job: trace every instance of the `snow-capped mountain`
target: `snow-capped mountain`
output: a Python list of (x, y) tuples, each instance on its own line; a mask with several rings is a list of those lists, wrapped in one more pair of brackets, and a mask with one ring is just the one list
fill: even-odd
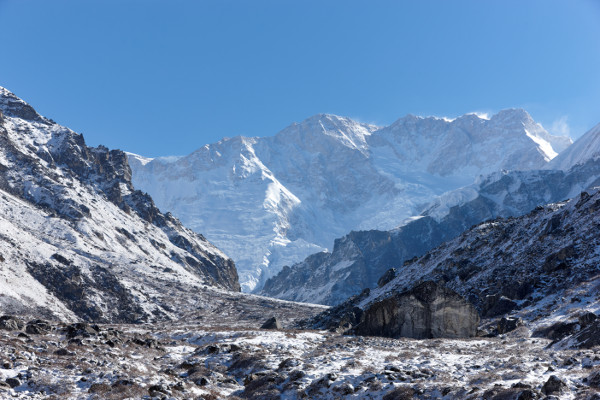
[(545, 167), (549, 169), (558, 169), (567, 170), (577, 164), (583, 164), (588, 161), (600, 157), (600, 124), (598, 124), (581, 137), (570, 147), (556, 157)]
[(422, 254), (440, 244), (455, 237), (473, 225), (489, 219), (522, 215), (540, 205), (572, 197), (583, 190), (600, 184), (600, 161), (591, 160), (585, 164), (578, 165), (567, 172), (559, 170), (509, 171), (494, 173), (466, 187), (449, 192), (441, 196), (424, 209), (422, 214), (408, 221), (401, 227), (388, 231), (373, 230), (353, 232), (336, 240), (332, 251), (317, 253), (290, 267), (286, 267), (277, 275), (269, 279), (262, 290), (262, 294), (283, 299), (334, 305), (367, 288), (376, 287), (381, 276), (390, 268), (401, 268), (405, 261)]
[(325, 250), (335, 239), (354, 229), (393, 229), (405, 219), (419, 213), (422, 206), (436, 196), (471, 183), (479, 175), (503, 169), (539, 169), (571, 143), (569, 138), (551, 136), (523, 110), (503, 110), (489, 119), (470, 114), (452, 120), (407, 116), (383, 128), (332, 115), (317, 115), (286, 128), (273, 137), (255, 138), (236, 137), (205, 146), (184, 157), (149, 159), (131, 154), (130, 159), (135, 187), (151, 194), (160, 208), (172, 212), (187, 226), (204, 234), (235, 260), (243, 291), (260, 289), (266, 279), (274, 275), (285, 265), (291, 265), (318, 251)]
[(29, 105), (4, 88), (0, 89), (0, 307), (7, 312), (28, 314), (68, 320), (84, 319), (99, 322), (131, 322), (175, 318), (191, 307), (198, 307), (203, 293), (225, 290), (240, 290), (234, 262), (200, 235), (182, 226), (180, 222), (169, 214), (161, 214), (148, 195), (134, 189), (126, 154), (121, 151), (87, 147), (82, 136), (41, 116)]

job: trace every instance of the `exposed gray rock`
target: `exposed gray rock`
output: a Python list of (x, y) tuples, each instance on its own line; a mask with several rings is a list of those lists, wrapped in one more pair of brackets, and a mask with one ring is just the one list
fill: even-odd
[(275, 317), (272, 317), (266, 321), (261, 327), (261, 329), (278, 329), (276, 330), (282, 329), (282, 326), (279, 320)]
[(394, 337), (392, 338), (407, 337), (420, 339), (429, 338), (452, 338), (471, 337), (476, 335), (479, 317), (476, 309), (456, 292), (439, 285), (429, 280), (408, 291), (394, 295), (372, 305), (366, 309), (361, 322), (355, 330), (357, 334), (364, 335)]
[(396, 268), (390, 268), (389, 270), (384, 273), (378, 281), (377, 284), (378, 288), (383, 286), (395, 278), (396, 274)]
[(21, 384), (20, 380), (17, 378), (8, 378), (7, 380), (6, 378), (6, 383), (12, 388), (14, 388), (20, 386)]
[(579, 316), (578, 320), (581, 327), (584, 328), (588, 326), (592, 323), (598, 319), (597, 315), (591, 312), (587, 312)]
[[(588, 349), (600, 345), (600, 320), (597, 319), (591, 323), (586, 327), (578, 332), (575, 333), (575, 329), (567, 333), (572, 335), (570, 343), (571, 347), (580, 348), (584, 348)], [(567, 336), (566, 334), (561, 337), (556, 339), (561, 339)]]
[(523, 322), (520, 318), (506, 317), (502, 317), (498, 323), (497, 329), (499, 334), (503, 334), (514, 330), (519, 326), (523, 324)]
[(594, 371), (588, 376), (587, 381), (588, 385), (592, 387), (600, 389), (600, 371)]
[(1, 317), (0, 318), (0, 329), (9, 330), (19, 330), (23, 329), (24, 325), (23, 321), (15, 316), (6, 315)]
[(542, 387), (541, 392), (547, 395), (551, 395), (563, 393), (567, 388), (566, 383), (555, 375), (551, 375), (550, 377)]
[(43, 320), (38, 319), (36, 320), (29, 321), (26, 327), (26, 332), (30, 334), (43, 334), (47, 333), (53, 329), (53, 328), (48, 322)]

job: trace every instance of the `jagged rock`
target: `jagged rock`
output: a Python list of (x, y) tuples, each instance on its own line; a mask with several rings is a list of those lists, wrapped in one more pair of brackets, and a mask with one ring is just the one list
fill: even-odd
[(74, 338), (80, 336), (85, 338), (98, 335), (100, 331), (99, 325), (90, 325), (86, 323), (76, 323), (69, 325), (66, 329), (66, 334), (68, 338)]
[(431, 281), (427, 281), (408, 291), (391, 296), (368, 307), (365, 311), (361, 322), (354, 331), (358, 334), (363, 335), (394, 337), (408, 337), (420, 339), (427, 338), (455, 338), (475, 336), (479, 319), (477, 311), (473, 306), (455, 292)]
[(26, 333), (33, 334), (44, 334), (49, 332), (52, 328), (52, 326), (47, 322), (43, 320), (38, 319), (28, 322), (28, 323), (26, 327)]
[(545, 337), (552, 340), (556, 342), (565, 338), (577, 332), (579, 328), (578, 322), (568, 321), (564, 321), (562, 322), (558, 322), (547, 327), (540, 329), (536, 330), (532, 335), (540, 337)]
[(559, 394), (565, 391), (567, 387), (566, 383), (555, 375), (551, 375), (550, 377), (542, 387), (541, 392), (547, 395)]
[(583, 348), (588, 349), (600, 345), (600, 320), (596, 319), (583, 329), (578, 332), (568, 332), (574, 335), (570, 339), (570, 343), (571, 347), (578, 348)]
[(522, 325), (523, 322), (521, 318), (504, 317), (503, 316), (498, 323), (497, 329), (499, 334), (502, 334), (515, 330), (518, 326)]
[(531, 389), (526, 389), (522, 391), (521, 391), (516, 399), (517, 400), (535, 400), (539, 398), (540, 398), (539, 394), (535, 391)]
[(550, 218), (550, 219), (546, 225), (546, 226), (543, 231), (543, 234), (546, 235), (551, 234), (556, 232), (560, 226), (561, 220), (560, 215), (555, 215)]
[(588, 326), (592, 323), (598, 319), (597, 315), (591, 312), (587, 312), (580, 316), (579, 316), (578, 320), (581, 327), (584, 328)]
[(389, 282), (395, 278), (396, 274), (396, 268), (391, 268), (385, 272), (378, 281), (377, 284), (378, 287), (382, 287)]
[(543, 271), (547, 273), (554, 272), (560, 270), (568, 269), (570, 265), (570, 259), (577, 256), (574, 245), (568, 245), (557, 252), (548, 256), (545, 261), (543, 267)]
[(76, 353), (72, 352), (65, 348), (60, 348), (53, 353), (60, 356), (74, 356), (75, 354)]
[(154, 384), (156, 385), (151, 385), (148, 389), (149, 394), (152, 396), (157, 396), (160, 394), (167, 395), (165, 394), (170, 394), (169, 390), (168, 389), (165, 385), (161, 384)]
[(19, 330), (23, 329), (24, 325), (23, 321), (15, 316), (6, 315), (1, 317), (0, 318), (0, 329), (9, 330)]
[(514, 300), (513, 300), (499, 294), (491, 295), (485, 297), (483, 302), (482, 309), (482, 315), (485, 317), (493, 317), (509, 313), (519, 306)]
[(594, 388), (596, 388), (600, 389), (600, 371), (594, 371), (588, 376), (587, 381), (588, 385)]
[(261, 327), (261, 329), (278, 329), (276, 330), (282, 329), (282, 326), (279, 320), (275, 317), (272, 317), (266, 321)]

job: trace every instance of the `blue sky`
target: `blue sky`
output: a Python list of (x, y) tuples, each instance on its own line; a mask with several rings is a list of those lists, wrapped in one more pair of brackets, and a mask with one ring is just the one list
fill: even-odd
[(0, 0), (1, 51), (0, 84), (32, 104), (41, 113), (83, 134), (90, 145), (100, 144), (149, 156), (185, 154), (227, 136), (271, 136), (291, 123), (318, 113), (332, 113), (386, 126), (407, 113), (451, 117), (475, 111), (492, 113), (507, 107), (523, 107), (549, 130), (577, 137), (600, 121), (600, 0), (552, 1), (260, 1), (50, 0)]

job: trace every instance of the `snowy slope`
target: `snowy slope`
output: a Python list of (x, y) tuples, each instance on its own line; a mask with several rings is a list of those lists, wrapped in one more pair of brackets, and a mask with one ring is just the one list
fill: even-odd
[(567, 170), (577, 164), (582, 164), (592, 159), (598, 158), (600, 155), (600, 123), (586, 133), (574, 143), (575, 144), (563, 152), (546, 166), (551, 169), (558, 169)]
[(196, 303), (195, 293), (208, 290), (225, 289), (240, 290), (234, 263), (202, 236), (184, 227), (173, 216), (160, 213), (149, 196), (133, 189), (126, 155), (122, 151), (87, 147), (82, 136), (37, 114), (34, 109), (4, 88), (0, 89), (0, 308), (13, 313), (20, 312), (53, 318), (130, 322), (176, 318), (190, 306)]
[(237, 137), (206, 146), (184, 157), (151, 159), (129, 155), (135, 186), (151, 194), (161, 209), (169, 210), (187, 226), (202, 232), (236, 261), (243, 291), (258, 289), (284, 266), (300, 261), (310, 254), (326, 249), (335, 239), (354, 229), (391, 229), (420, 211), (421, 206), (442, 193), (469, 184), (480, 174), (505, 169), (525, 169), (540, 168), (570, 143), (570, 139), (551, 136), (523, 110), (504, 110), (488, 120), (470, 114), (453, 120), (408, 116), (387, 127), (380, 128), (333, 115), (320, 114), (286, 128), (273, 137), (255, 138)]

